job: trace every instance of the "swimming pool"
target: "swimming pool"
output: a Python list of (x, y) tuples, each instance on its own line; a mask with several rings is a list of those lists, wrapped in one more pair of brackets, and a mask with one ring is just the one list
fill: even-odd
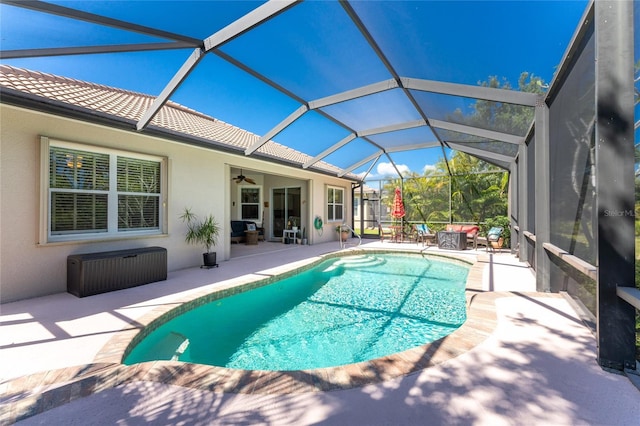
[(309, 270), (266, 286), (217, 300), (190, 310), (158, 326), (128, 352), (124, 362), (128, 364), (160, 359), (174, 360), (248, 370), (270, 370), (274, 371), (312, 369), (360, 362), (398, 352), (440, 339), (458, 328), (465, 321), (465, 299), (464, 290), (468, 266), (416, 255), (364, 254), (355, 256), (328, 259)]

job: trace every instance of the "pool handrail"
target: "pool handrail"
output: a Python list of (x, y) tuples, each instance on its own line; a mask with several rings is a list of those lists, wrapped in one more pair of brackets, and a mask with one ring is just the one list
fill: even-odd
[[(347, 224), (342, 223), (344, 224), (339, 225), (339, 232), (337, 233), (341, 234), (343, 230), (344, 229), (349, 231), (359, 239), (359, 241), (356, 247), (360, 246), (362, 242), (362, 238), (361, 237), (352, 227)], [(341, 237), (339, 237), (340, 248), (343, 249), (347, 246), (347, 242), (343, 241)]]

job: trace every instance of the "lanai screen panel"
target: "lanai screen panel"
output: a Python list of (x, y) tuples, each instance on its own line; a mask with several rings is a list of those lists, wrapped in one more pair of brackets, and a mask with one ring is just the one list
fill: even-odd
[(446, 175), (434, 175), (434, 176), (411, 178), (405, 179), (403, 189), (404, 189), (403, 196), (406, 214), (405, 219), (410, 222), (415, 223), (425, 223), (434, 231), (444, 229), (444, 224), (449, 222), (450, 214), (450, 176)]
[(518, 152), (518, 145), (505, 142), (488, 139), (484, 139), (477, 142), (461, 142), (454, 140), (448, 140), (447, 138), (446, 142), (448, 142), (469, 148), (478, 149), (490, 153), (499, 154), (508, 157), (515, 158)]
[(411, 92), (420, 106), (430, 119), (435, 119), (479, 128), (494, 131), (506, 133), (511, 135), (524, 136), (528, 130), (534, 117), (535, 111), (533, 107), (486, 100), (412, 90)]
[(226, 44), (221, 50), (305, 100), (309, 101), (343, 92), (355, 88), (392, 78), (338, 2), (311, 2), (298, 4), (265, 23), (257, 27)]
[[(591, 28), (578, 45), (579, 49), (575, 54), (556, 96), (551, 99), (549, 107), (549, 131), (550, 211), (550, 237), (551, 243), (593, 265), (596, 265), (596, 238), (597, 224), (594, 145), (595, 126), (595, 52), (593, 22), (589, 22)], [(553, 265), (551, 269), (551, 291), (566, 291), (573, 296), (578, 298), (591, 312), (595, 314), (595, 283), (583, 275), (565, 267), (563, 263), (551, 256)]]
[(535, 143), (535, 133), (529, 140), (526, 148), (527, 154), (527, 183), (526, 194), (521, 194), (527, 198), (527, 213), (528, 221), (526, 230), (535, 235), (536, 230), (535, 221), (536, 179)]
[[(640, 96), (636, 95), (634, 114), (634, 121), (635, 125), (634, 140), (637, 152), (639, 148), (640, 140)], [(640, 25), (636, 24), (634, 27), (634, 64), (640, 64)], [(640, 157), (636, 153), (635, 160), (635, 191), (636, 207), (640, 199)], [(636, 93), (640, 95), (640, 67), (637, 67), (634, 74), (635, 88)], [(635, 1), (634, 4), (634, 16), (637, 23), (640, 19), (640, 2)], [(640, 215), (636, 208), (635, 219), (636, 229), (640, 229)], [(640, 289), (640, 275), (636, 274), (636, 287)], [(636, 271), (639, 260), (640, 253), (636, 253)]]
[(428, 126), (418, 127), (370, 135), (368, 138), (380, 146), (386, 149), (397, 149), (408, 146), (413, 146), (423, 144), (428, 144), (432, 141), (435, 146), (439, 146), (438, 142), (435, 136)]
[[(525, 194), (520, 194), (520, 196), (525, 197), (527, 201), (527, 225), (525, 230), (530, 232), (535, 235), (536, 229), (536, 216), (535, 212), (536, 202), (536, 172), (535, 149), (535, 133), (529, 140), (526, 148), (527, 154), (527, 185)], [(535, 243), (529, 239), (525, 239), (527, 252), (530, 265), (535, 269)], [(523, 229), (521, 225), (521, 233)]]

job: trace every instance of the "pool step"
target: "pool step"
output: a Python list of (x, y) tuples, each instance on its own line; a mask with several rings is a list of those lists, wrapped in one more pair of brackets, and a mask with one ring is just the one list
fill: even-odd
[(189, 344), (189, 339), (177, 332), (172, 331), (153, 346), (153, 353), (157, 354), (157, 359), (177, 361), (187, 348)]
[(383, 264), (386, 262), (384, 259), (376, 256), (368, 255), (362, 255), (358, 256), (350, 256), (347, 258), (339, 259), (325, 271), (330, 271), (335, 269), (339, 267), (348, 268), (354, 268), (371, 267)]

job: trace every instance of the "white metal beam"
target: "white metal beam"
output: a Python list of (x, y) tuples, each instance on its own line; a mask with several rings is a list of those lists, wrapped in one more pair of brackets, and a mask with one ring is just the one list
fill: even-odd
[(316, 109), (354, 99), (389, 90), (399, 87), (397, 81), (393, 79), (387, 80), (372, 84), (322, 98), (309, 102), (310, 109)]
[(8, 50), (0, 51), (0, 59), (11, 59), (41, 57), (62, 56), (90, 54), (111, 53), (163, 50), (191, 48), (196, 47), (192, 43), (180, 42), (167, 42), (165, 43), (147, 43), (133, 44), (113, 45), (51, 48), (24, 49)]
[(215, 33), (204, 40), (205, 53), (218, 47), (236, 37), (248, 31), (287, 9), (300, 0), (270, 0)]
[(199, 48), (194, 51), (158, 97), (154, 101), (152, 105), (145, 113), (136, 126), (139, 131), (147, 126), (151, 120), (165, 103), (182, 82), (195, 67), (207, 52), (242, 34), (290, 7), (299, 0), (272, 0), (262, 5), (210, 36), (204, 40), (204, 50)]
[(372, 135), (379, 134), (408, 129), (425, 126), (427, 125), (426, 121), (422, 119), (418, 119), (420, 120), (411, 121), (398, 124), (390, 125), (358, 132), (358, 137), (364, 137)]
[(433, 141), (431, 142), (421, 143), (385, 148), (385, 151), (388, 153), (400, 152), (414, 150), (437, 147), (441, 146), (439, 141)]
[(168, 99), (204, 56), (204, 52), (200, 48), (196, 48), (160, 94), (154, 101), (151, 106), (143, 115), (136, 125), (138, 131), (139, 131), (146, 127), (153, 118)]
[(277, 125), (271, 130), (250, 147), (245, 150), (245, 155), (250, 155), (274, 137), (279, 133), (285, 129), (301, 116), (308, 111), (308, 107), (306, 105), (302, 105), (295, 111), (291, 114), (284, 120)]
[(514, 161), (514, 157), (506, 155), (495, 153), (482, 149), (474, 148), (467, 145), (461, 145), (454, 143), (449, 143), (447, 144), (450, 148), (470, 154), (484, 157), (496, 160), (505, 162), (510, 163)]
[(155, 50), (163, 50), (186, 49), (196, 47), (192, 44), (179, 41), (178, 42), (160, 43), (119, 44), (102, 46), (57, 47), (38, 49), (0, 50), (0, 59), (41, 58), (51, 56), (59, 56), (82, 55), (102, 53), (139, 52), (145, 52)]
[(403, 87), (409, 89), (477, 99), (499, 102), (503, 102), (520, 105), (535, 107), (538, 94), (502, 89), (442, 82), (403, 77), (401, 80)]
[(402, 174), (399, 170), (396, 164), (391, 157), (388, 152), (385, 152), (385, 154), (387, 158), (395, 170), (398, 175), (398, 176), (401, 180), (403, 178)]
[(370, 173), (373, 168), (377, 163), (378, 162), (380, 157), (379, 157), (374, 161), (373, 161), (365, 173), (362, 175), (361, 179), (363, 182)]
[(351, 133), (340, 141), (322, 152), (302, 165), (304, 169), (306, 169), (324, 158), (337, 150), (351, 141), (356, 138), (356, 133)]
[(525, 143), (525, 137), (499, 132), (454, 123), (433, 119), (428, 121), (432, 127), (468, 134), (484, 138), (520, 145)]
[(377, 159), (385, 152), (382, 150), (380, 150), (375, 153), (360, 161), (342, 170), (338, 175), (338, 177), (342, 177), (347, 174), (351, 172), (353, 170), (370, 161), (375, 158), (377, 162)]

